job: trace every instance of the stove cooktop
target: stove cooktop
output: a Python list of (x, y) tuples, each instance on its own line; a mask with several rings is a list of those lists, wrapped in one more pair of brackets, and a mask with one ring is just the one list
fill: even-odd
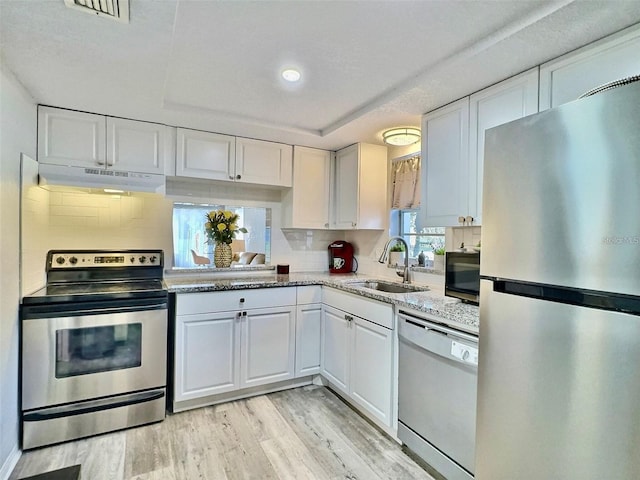
[(166, 297), (167, 293), (162, 281), (158, 279), (151, 280), (129, 281), (117, 281), (113, 282), (103, 281), (98, 281), (71, 283), (51, 284), (23, 298), (23, 304), (42, 304), (76, 302), (100, 300), (116, 300), (134, 298)]

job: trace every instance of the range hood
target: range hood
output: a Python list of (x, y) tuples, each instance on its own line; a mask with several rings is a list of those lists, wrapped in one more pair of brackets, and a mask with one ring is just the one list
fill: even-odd
[(38, 167), (39, 185), (59, 185), (92, 188), (104, 188), (135, 192), (147, 192), (165, 194), (165, 175), (142, 173), (108, 169), (77, 167), (39, 163)]

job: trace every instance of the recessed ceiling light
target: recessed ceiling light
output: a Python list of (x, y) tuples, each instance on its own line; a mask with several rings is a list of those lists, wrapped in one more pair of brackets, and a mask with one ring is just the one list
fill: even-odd
[(287, 69), (283, 71), (282, 72), (282, 76), (286, 81), (291, 82), (295, 82), (299, 81), (301, 77), (301, 73), (297, 70), (293, 69)]

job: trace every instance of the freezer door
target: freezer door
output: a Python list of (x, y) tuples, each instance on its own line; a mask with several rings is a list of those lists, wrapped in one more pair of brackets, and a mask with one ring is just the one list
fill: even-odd
[(493, 292), (493, 281), (481, 280), (479, 364), (475, 475), (476, 480), (534, 480), (547, 479), (580, 480), (596, 479), (637, 480), (640, 475), (640, 316), (575, 306)]
[(640, 162), (640, 82), (564, 105), (487, 131), (485, 145), (481, 275), (634, 295), (640, 295)]

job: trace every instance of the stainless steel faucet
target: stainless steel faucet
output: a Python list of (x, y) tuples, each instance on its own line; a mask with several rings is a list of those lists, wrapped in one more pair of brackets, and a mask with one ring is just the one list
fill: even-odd
[(402, 277), (404, 284), (410, 284), (409, 271), (408, 254), (409, 248), (407, 243), (402, 237), (398, 236), (392, 236), (387, 242), (384, 247), (383, 252), (378, 260), (381, 263), (385, 263), (387, 260), (388, 253), (391, 246), (392, 242), (396, 241), (400, 241), (404, 245), (405, 251), (404, 262), (404, 266), (402, 274), (396, 270), (397, 275)]

